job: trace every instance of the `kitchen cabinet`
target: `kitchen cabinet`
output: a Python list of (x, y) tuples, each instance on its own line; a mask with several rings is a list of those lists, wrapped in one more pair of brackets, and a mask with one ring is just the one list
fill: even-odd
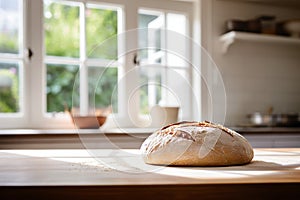
[(273, 148), (294, 147), (299, 147), (300, 149), (300, 128), (296, 127), (243, 127), (231, 127), (238, 132), (246, 138), (254, 148)]
[(274, 148), (293, 147), (300, 147), (300, 134), (282, 133), (243, 133), (242, 135), (245, 137), (254, 148), (260, 148), (264, 147), (265, 148)]
[(226, 54), (228, 50), (231, 45), (238, 42), (251, 42), (270, 43), (274, 43), (281, 44), (286, 45), (284, 44), (291, 45), (298, 45), (300, 48), (300, 38), (295, 38), (282, 36), (274, 35), (260, 34), (254, 33), (240, 32), (232, 31), (222, 35), (219, 39), (221, 43), (222, 47), (222, 52)]

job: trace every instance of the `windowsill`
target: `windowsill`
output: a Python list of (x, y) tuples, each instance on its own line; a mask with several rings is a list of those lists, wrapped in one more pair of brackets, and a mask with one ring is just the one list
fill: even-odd
[(139, 148), (144, 140), (151, 134), (153, 129), (135, 128), (128, 128), (124, 129), (111, 129), (107, 130), (95, 129), (0, 129), (0, 149), (96, 149), (103, 149), (126, 148)]
[[(59, 134), (66, 135), (91, 134), (150, 134), (159, 129), (157, 128), (113, 128), (102, 130), (101, 128), (99, 129), (77, 129), (73, 128), (75, 129), (0, 129), (0, 135), (61, 135)], [(300, 127), (229, 127), (236, 131), (242, 133), (296, 133), (300, 133)]]
[(38, 134), (45, 135), (50, 135), (65, 134), (69, 135), (86, 134), (150, 134), (154, 132), (158, 128), (115, 128), (113, 129), (102, 130), (100, 129), (0, 129), (0, 135), (40, 135)]

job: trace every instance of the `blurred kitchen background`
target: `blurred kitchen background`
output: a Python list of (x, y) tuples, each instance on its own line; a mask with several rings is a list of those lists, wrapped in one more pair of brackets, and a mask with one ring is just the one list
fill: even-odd
[[(10, 1), (0, 0), (0, 113), (1, 121), (0, 128), (71, 128), (70, 124), (62, 120), (68, 111), (74, 106), (80, 107), (81, 111), (86, 113), (92, 108), (112, 108), (114, 113), (121, 112), (126, 107), (127, 100), (118, 98), (122, 96), (129, 97), (122, 86), (117, 86), (120, 63), (116, 62), (119, 50), (115, 39), (98, 50), (95, 45), (125, 29), (150, 27), (159, 30), (164, 28), (169, 29), (192, 38), (196, 43), (201, 44), (218, 67), (224, 82), (226, 97), (226, 108), (225, 125), (231, 127), (271, 127), (275, 126), (288, 127), (298, 127), (300, 107), (300, 1), (296, 0), (187, 0), (141, 1), (126, 1), (110, 0), (82, 3), (83, 1), (29, 1), (16, 0)], [(211, 101), (205, 84), (191, 79), (190, 69), (187, 63), (167, 53), (162, 52), (163, 45), (170, 46), (177, 41), (162, 41), (163, 36), (160, 32), (152, 37), (150, 32), (139, 35), (138, 41), (126, 41), (130, 45), (140, 46), (154, 44), (157, 49), (145, 52), (139, 51), (137, 57), (133, 54), (125, 58), (125, 65), (140, 65), (139, 78), (125, 81), (129, 88), (135, 81), (149, 84), (154, 81), (162, 85), (139, 88), (139, 97), (129, 104), (133, 113), (150, 114), (150, 107), (162, 102), (168, 106), (178, 106), (178, 101), (170, 91), (164, 91), (163, 83), (173, 89), (181, 99), (181, 120), (197, 119), (209, 119), (211, 111)], [(195, 99), (190, 92), (180, 88), (188, 84), (181, 84), (175, 76), (171, 75), (173, 71), (193, 83), (198, 92)], [(182, 48), (184, 55), (191, 59), (195, 59), (201, 55), (193, 55), (186, 49)], [(150, 67), (143, 66), (143, 61), (148, 60), (155, 57)], [(202, 107), (199, 110), (192, 106), (198, 104)], [(87, 30), (81, 29), (83, 21)], [(104, 78), (97, 82), (100, 75)], [(187, 44), (178, 44), (181, 48)], [(81, 34), (86, 35), (82, 41)], [(124, 23), (120, 25), (121, 18)]]
[[(223, 1), (213, 1), (212, 34), (213, 45), (212, 54), (214, 59), (221, 70), (225, 84), (227, 100), (227, 106), (226, 125), (240, 125), (250, 122), (244, 117), (248, 114), (259, 112), (263, 114), (270, 114), (270, 110), (274, 114), (298, 114), (300, 110), (300, 47), (299, 35), (300, 1), (271, 1), (273, 0)], [(282, 23), (287, 27), (286, 23), (295, 22), (294, 34), (288, 31), (282, 32)], [(230, 31), (231, 30), (240, 31), (233, 35), (222, 35), (220, 44), (220, 35)], [(250, 32), (261, 34), (259, 35), (238, 34)], [(257, 24), (257, 20), (261, 22), (261, 28)], [(242, 22), (241, 28), (237, 22)]]

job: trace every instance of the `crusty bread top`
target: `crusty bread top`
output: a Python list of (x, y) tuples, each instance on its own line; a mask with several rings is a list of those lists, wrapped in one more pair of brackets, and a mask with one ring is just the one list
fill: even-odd
[(220, 130), (220, 135), (222, 131), (232, 137), (235, 136), (239, 137), (240, 135), (234, 131), (223, 126), (218, 124), (212, 123), (208, 121), (199, 122), (191, 121), (183, 121), (177, 123), (171, 124), (162, 128), (158, 130), (148, 137), (148, 138), (143, 144), (141, 149), (145, 152), (150, 153), (155, 151), (169, 143), (173, 141), (182, 139), (187, 140), (191, 142), (197, 142), (203, 138), (198, 134), (205, 132), (215, 132), (216, 129)]
[(217, 124), (207, 121), (200, 122), (196, 122), (182, 121), (184, 122), (180, 122), (172, 124), (171, 124), (160, 129), (159, 131), (164, 134), (171, 134), (174, 136), (181, 137), (195, 141), (195, 139), (187, 132), (181, 129), (177, 129), (179, 128), (186, 127), (194, 127), (192, 126), (199, 127), (207, 127), (216, 128), (221, 130), (227, 133), (232, 136), (235, 134), (236, 134), (236, 132), (223, 126), (219, 124)]

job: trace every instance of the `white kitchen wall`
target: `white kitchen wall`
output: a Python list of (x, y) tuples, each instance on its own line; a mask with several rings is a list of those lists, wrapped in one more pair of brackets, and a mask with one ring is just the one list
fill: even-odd
[(274, 112), (279, 113), (300, 112), (300, 44), (284, 44), (267, 42), (239, 41), (230, 46), (227, 53), (223, 54), (221, 50), (222, 46), (219, 37), (224, 33), (226, 20), (233, 19), (252, 19), (260, 15), (275, 15), (279, 21), (287, 19), (296, 18), (300, 19), (300, 8), (286, 7), (279, 7), (268, 5), (243, 2), (235, 2), (219, 0), (213, 0), (212, 13), (213, 11), (212, 20), (213, 24), (212, 29), (212, 38), (213, 42), (212, 53), (212, 57), (221, 71), (225, 86), (227, 98), (227, 108), (225, 125), (234, 126), (247, 122), (246, 114), (257, 111), (262, 112), (266, 111), (270, 106), (274, 106)]

